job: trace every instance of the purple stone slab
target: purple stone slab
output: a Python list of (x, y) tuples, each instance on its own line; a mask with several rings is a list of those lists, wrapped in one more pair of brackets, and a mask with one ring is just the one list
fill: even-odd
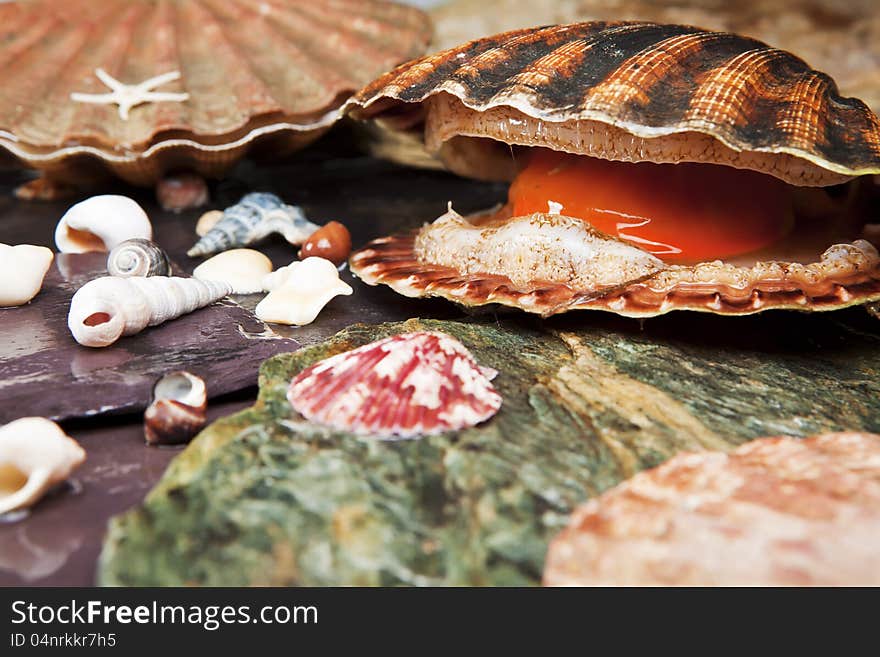
[(294, 351), (301, 346), (296, 340), (279, 337), (249, 311), (227, 299), (129, 337), (124, 337), (108, 348), (87, 348), (75, 342), (67, 326), (67, 316), (71, 297), (78, 288), (91, 279), (106, 275), (106, 253), (58, 254), (39, 294), (28, 305), (0, 309), (0, 425), (22, 416), (37, 415), (59, 420), (70, 418), (142, 410), (149, 404), (153, 385), (160, 375), (169, 371), (185, 369), (205, 378), (209, 396), (213, 397), (256, 385), (258, 367), (263, 360), (278, 353)]

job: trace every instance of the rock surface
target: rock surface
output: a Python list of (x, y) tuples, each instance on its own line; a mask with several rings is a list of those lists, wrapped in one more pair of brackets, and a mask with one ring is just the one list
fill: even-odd
[(566, 529), (550, 545), (544, 579), (548, 585), (662, 585), (877, 586), (880, 580), (880, 434), (838, 433), (804, 439), (768, 438), (752, 441), (729, 454), (713, 452), (678, 455), (660, 467), (641, 473), (579, 508)]
[[(175, 461), (142, 506), (112, 521), (99, 568), (99, 583), (126, 585), (526, 585), (540, 582), (548, 543), (580, 503), (682, 451), (725, 451), (758, 436), (785, 434), (800, 436), (843, 430), (880, 431), (880, 329), (868, 315), (843, 312), (823, 317), (786, 314), (735, 321), (689, 315), (640, 327), (635, 322), (577, 314), (547, 322), (509, 316), (465, 322), (419, 320), (376, 326), (355, 325), (325, 343), (266, 360), (260, 372), (260, 396), (254, 407), (219, 421), (201, 433)], [(445, 331), (462, 341), (480, 364), (500, 371), (493, 383), (505, 399), (501, 411), (489, 422), (465, 431), (409, 441), (379, 442), (316, 427), (294, 414), (284, 396), (291, 377), (320, 359), (394, 334), (421, 329)]]

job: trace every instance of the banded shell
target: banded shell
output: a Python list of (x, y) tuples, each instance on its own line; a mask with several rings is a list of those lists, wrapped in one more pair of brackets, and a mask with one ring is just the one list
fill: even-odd
[(207, 392), (204, 379), (185, 371), (167, 373), (158, 380), (153, 389), (153, 400), (146, 410), (144, 416), (144, 431), (146, 442), (153, 445), (166, 444), (177, 444), (189, 441), (206, 423)]
[(279, 233), (289, 242), (296, 245), (304, 242), (320, 227), (308, 221), (300, 207), (285, 204), (277, 195), (269, 193), (253, 192), (245, 195), (237, 204), (225, 209), (223, 214), (186, 254), (192, 257), (213, 254), (222, 251), (255, 243), (274, 233)]
[[(107, 170), (134, 184), (151, 185), (170, 169), (189, 169), (206, 176), (217, 176), (255, 146), (277, 153), (299, 148), (313, 141), (337, 120), (340, 103), (370, 79), (398, 63), (424, 52), (431, 34), (427, 16), (415, 9), (376, 0), (335, 0), (317, 3), (306, 0), (170, 0), (162, 3), (151, 0), (73, 0), (61, 4), (52, 0), (36, 0), (0, 4), (0, 146), (55, 180), (75, 182)], [(115, 97), (108, 97), (114, 86), (120, 88)]]
[(138, 238), (123, 241), (114, 247), (108, 256), (107, 271), (112, 276), (124, 277), (135, 276), (170, 276), (172, 272), (169, 258), (163, 249), (150, 240)]
[(77, 290), (71, 301), (68, 317), (68, 326), (76, 341), (87, 347), (104, 347), (112, 344), (121, 337), (136, 334), (148, 326), (155, 326), (208, 305), (231, 293), (231, 286), (223, 282), (161, 276), (124, 278), (109, 276), (90, 281)]
[[(517, 172), (520, 149), (537, 147), (608, 160), (659, 163), (697, 162), (754, 170), (803, 188), (835, 185), (880, 172), (880, 121), (860, 100), (840, 97), (832, 80), (793, 55), (750, 38), (680, 25), (593, 22), (514, 31), (479, 40), (405, 64), (370, 84), (346, 105), (353, 116), (409, 131), (421, 125), (427, 147), (457, 173), (483, 179), (510, 180)], [(797, 227), (784, 241), (744, 258), (664, 266), (652, 276), (622, 281), (615, 290), (580, 286), (573, 275), (517, 281), (525, 272), (486, 268), (480, 272), (460, 265), (477, 251), (491, 247), (491, 240), (476, 240), (470, 252), (430, 254), (420, 247), (441, 226), (435, 222), (416, 232), (378, 239), (351, 255), (351, 271), (370, 284), (386, 284), (406, 296), (439, 296), (470, 306), (498, 303), (545, 315), (581, 308), (608, 310), (628, 316), (652, 316), (680, 308), (727, 314), (746, 314), (773, 308), (828, 310), (880, 299), (880, 259), (861, 218), (859, 226), (831, 226), (831, 219)], [(483, 238), (511, 216), (500, 211), (495, 217), (469, 216), (466, 222), (486, 227)], [(586, 249), (581, 241), (568, 250)]]
[(491, 383), (497, 372), (479, 366), (464, 345), (445, 333), (420, 331), (390, 337), (326, 359), (309, 367), (292, 379), (287, 396), (293, 408), (309, 420), (339, 430), (376, 437), (393, 438), (411, 438), (467, 428), (488, 420), (501, 408), (502, 399)]
[(756, 439), (730, 453), (708, 452), (677, 455), (659, 467), (639, 474), (581, 506), (549, 547), (544, 570), (545, 585), (589, 586), (787, 586), (792, 585), (859, 586), (880, 584), (880, 552), (876, 549), (880, 536), (880, 434), (840, 433), (799, 439), (785, 437)]

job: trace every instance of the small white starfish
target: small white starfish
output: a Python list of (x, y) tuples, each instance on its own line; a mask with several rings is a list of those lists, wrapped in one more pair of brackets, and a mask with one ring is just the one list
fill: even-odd
[(117, 80), (100, 68), (94, 71), (99, 80), (112, 90), (110, 93), (101, 94), (71, 93), (70, 97), (73, 101), (78, 102), (97, 104), (117, 104), (120, 118), (128, 121), (130, 109), (142, 103), (157, 102), (182, 102), (188, 100), (190, 94), (186, 93), (156, 92), (152, 89), (166, 83), (179, 79), (181, 75), (179, 71), (174, 71), (153, 77), (135, 85), (125, 84)]

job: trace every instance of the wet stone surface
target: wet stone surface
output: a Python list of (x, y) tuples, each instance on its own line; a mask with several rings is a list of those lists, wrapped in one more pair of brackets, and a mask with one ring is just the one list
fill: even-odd
[[(816, 316), (787, 313), (735, 320), (686, 314), (643, 324), (595, 314), (578, 314), (548, 322), (509, 315), (458, 322), (418, 320), (372, 327), (356, 325), (326, 343), (268, 360), (262, 367), (257, 405), (209, 426), (174, 462), (143, 506), (112, 521), (99, 570), (100, 583), (132, 585), (340, 585), (522, 585), (539, 583), (547, 545), (577, 504), (682, 451), (731, 448), (757, 436), (783, 433), (796, 436), (843, 429), (878, 431), (880, 422), (880, 328), (863, 310)], [(378, 442), (311, 425), (293, 412), (284, 397), (289, 378), (317, 360), (392, 334), (422, 328), (446, 331), (466, 344), (480, 364), (500, 370), (494, 383), (505, 399), (500, 413), (487, 423), (467, 431), (408, 441)]]

